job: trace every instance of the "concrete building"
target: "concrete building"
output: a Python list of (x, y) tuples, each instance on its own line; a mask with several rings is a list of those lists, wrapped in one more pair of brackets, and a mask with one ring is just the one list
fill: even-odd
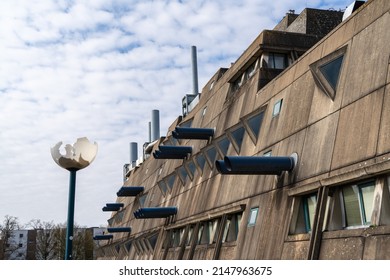
[(229, 69), (220, 69), (207, 83), (191, 108), (173, 122), (166, 136), (157, 140), (148, 152), (152, 155), (129, 170), (123, 187), (119, 188), (117, 204), (109, 221), (109, 227), (116, 230), (100, 243), (99, 258), (104, 259), (390, 259), (390, 47), (390, 0), (370, 0), (341, 22), (342, 13), (307, 9), (298, 15), (291, 12), (272, 30), (263, 31)]
[(36, 230), (15, 230), (10, 233), (10, 235), (7, 240), (7, 244), (1, 244), (6, 249), (0, 251), (5, 252), (2, 259), (15, 260), (35, 260), (36, 234)]

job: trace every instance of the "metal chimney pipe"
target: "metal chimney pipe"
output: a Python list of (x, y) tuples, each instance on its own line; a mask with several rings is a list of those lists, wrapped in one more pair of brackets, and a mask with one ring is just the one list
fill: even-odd
[(149, 138), (149, 143), (152, 142), (152, 137), (151, 126), (151, 122), (148, 122), (149, 137), (148, 140)]
[(196, 46), (192, 46), (191, 48), (192, 68), (193, 86), (193, 93), (194, 95), (198, 95), (199, 94), (198, 83), (198, 78), (197, 61), (197, 53)]
[(130, 164), (134, 166), (135, 165), (138, 158), (138, 146), (136, 142), (130, 142)]
[(159, 114), (159, 110), (152, 110), (152, 114), (151, 129), (151, 138), (152, 136), (151, 142), (156, 140), (159, 139), (160, 135), (160, 125)]

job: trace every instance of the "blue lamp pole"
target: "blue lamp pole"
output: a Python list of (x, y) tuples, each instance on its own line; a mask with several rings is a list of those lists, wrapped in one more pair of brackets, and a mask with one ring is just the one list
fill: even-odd
[(78, 169), (69, 169), (70, 173), (69, 189), (68, 206), (67, 224), (66, 239), (65, 260), (71, 260), (72, 258), (73, 235), (74, 229), (74, 217), (75, 199), (76, 177), (76, 173)]
[(75, 200), (76, 178), (76, 173), (77, 171), (86, 167), (93, 161), (97, 153), (97, 144), (89, 142), (87, 138), (78, 138), (76, 142), (73, 146), (69, 144), (65, 145), (66, 154), (62, 155), (59, 150), (63, 142), (58, 142), (55, 146), (51, 148), (51, 153), (54, 161), (61, 167), (69, 171), (70, 173), (69, 187), (68, 208), (65, 255), (65, 260), (71, 260), (73, 256), (72, 255), (73, 236), (74, 228), (74, 218)]

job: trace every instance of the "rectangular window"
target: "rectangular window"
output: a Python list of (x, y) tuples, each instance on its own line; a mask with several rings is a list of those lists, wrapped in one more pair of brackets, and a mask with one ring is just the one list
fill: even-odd
[(315, 213), (317, 202), (317, 194), (311, 194), (295, 198), (295, 205), (293, 211), (294, 211), (292, 220), (290, 226), (290, 234), (297, 234), (308, 233), (312, 230)]
[(258, 216), (258, 210), (259, 208), (257, 207), (253, 207), (255, 208), (251, 208), (250, 211), (248, 222), (248, 227), (253, 226), (256, 224), (257, 214)]
[(276, 53), (263, 53), (261, 60), (261, 66), (262, 68), (275, 69), (281, 69), (279, 70), (285, 69), (288, 65), (288, 58), (286, 54)]
[(238, 236), (240, 222), (241, 222), (242, 213), (237, 213), (229, 216), (226, 221), (224, 230), (223, 234), (223, 238), (222, 243), (227, 242), (236, 241)]
[(365, 183), (349, 186), (344, 187), (342, 190), (343, 199), (345, 216), (345, 226), (350, 227), (368, 225), (371, 223), (371, 217), (373, 206), (374, 191), (375, 187), (375, 181), (371, 181)]
[(282, 105), (283, 99), (281, 99), (277, 101), (274, 105), (273, 112), (272, 116), (274, 117), (280, 114), (281, 109)]
[(246, 79), (249, 79), (255, 74), (257, 67), (258, 60), (257, 60), (251, 64), (246, 71)]

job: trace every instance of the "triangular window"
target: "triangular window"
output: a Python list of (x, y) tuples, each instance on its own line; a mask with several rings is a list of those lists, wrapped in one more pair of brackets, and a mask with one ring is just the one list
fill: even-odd
[(348, 47), (344, 47), (332, 53), (325, 57), (310, 65), (310, 68), (316, 83), (319, 88), (328, 96), (333, 100), (335, 99), (336, 92), (339, 80), (345, 53), (347, 48)]
[(341, 67), (343, 59), (343, 55), (324, 65), (319, 67), (320, 71), (324, 76), (333, 89), (336, 90), (340, 72)]
[(263, 119), (264, 117), (264, 109), (261, 110), (263, 111), (261, 111), (256, 114), (249, 117), (246, 117), (244, 120), (244, 124), (246, 129), (254, 144), (256, 144), (259, 137)]
[(233, 141), (233, 145), (238, 153), (240, 153), (241, 147), (243, 140), (245, 132), (245, 128), (242, 126), (239, 127), (231, 132), (230, 134)]

